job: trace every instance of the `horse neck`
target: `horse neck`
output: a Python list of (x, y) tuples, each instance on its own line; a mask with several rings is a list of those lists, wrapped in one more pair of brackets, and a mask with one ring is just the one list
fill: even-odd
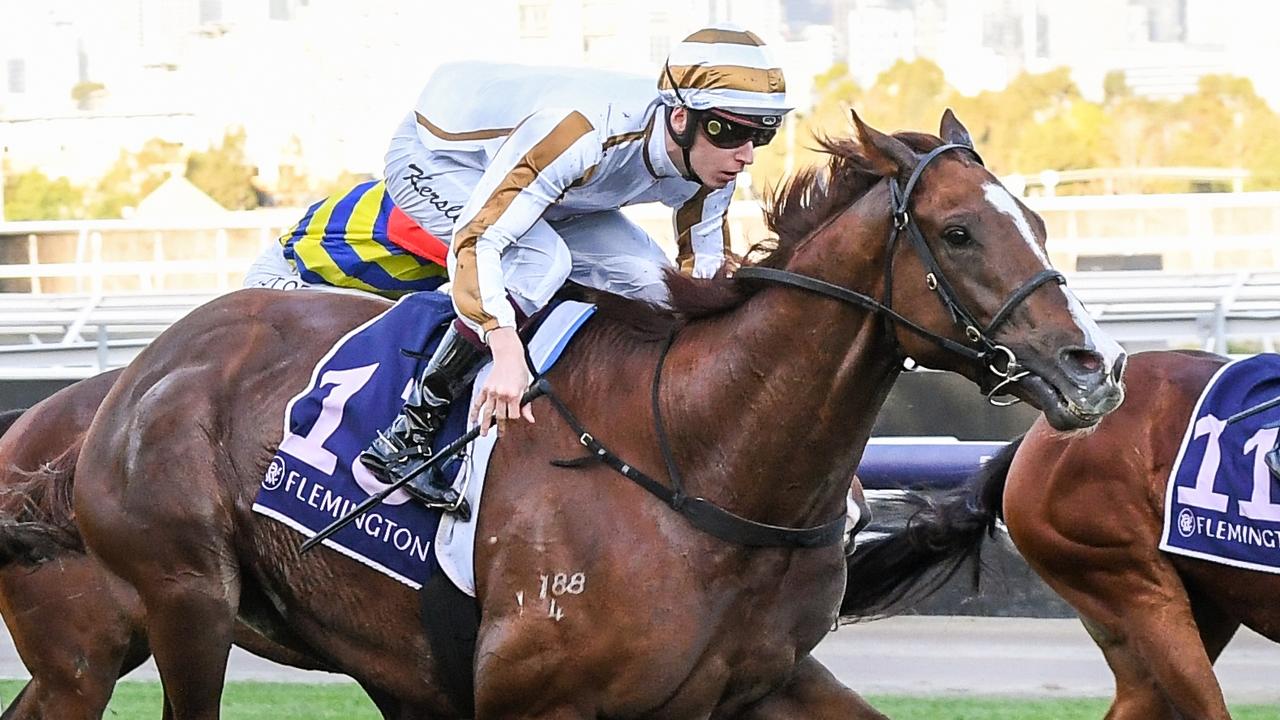
[[(688, 326), (671, 350), (663, 380), (662, 407), (677, 462), (691, 494), (702, 495), (742, 515), (773, 524), (804, 525), (830, 520), (843, 501), (873, 424), (899, 370), (878, 316), (861, 308), (803, 290), (781, 286), (764, 288), (731, 314)], [(798, 248), (787, 269), (877, 296), (883, 287), (881, 260), (888, 220), (854, 222), (847, 218), (818, 231), (845, 234), (842, 238), (815, 236)], [(845, 248), (860, 248), (864, 255), (853, 261), (833, 256), (836, 243)]]

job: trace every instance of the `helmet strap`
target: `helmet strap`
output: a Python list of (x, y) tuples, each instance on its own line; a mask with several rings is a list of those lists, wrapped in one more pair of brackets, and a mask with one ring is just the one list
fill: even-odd
[(665, 114), (664, 121), (668, 132), (681, 150), (685, 169), (681, 176), (685, 179), (700, 184), (705, 184), (693, 169), (690, 156), (690, 151), (693, 144), (696, 131), (696, 119), (694, 115), (695, 111), (682, 104), (686, 111), (686, 124), (683, 132), (677, 132), (673, 126), (671, 116), (674, 108), (667, 107)]

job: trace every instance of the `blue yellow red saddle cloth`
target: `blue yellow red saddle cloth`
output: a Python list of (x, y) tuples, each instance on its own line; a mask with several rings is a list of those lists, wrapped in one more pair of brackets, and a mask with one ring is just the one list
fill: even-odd
[[(379, 431), (391, 423), (430, 354), (439, 343), (443, 329), (454, 317), (449, 297), (434, 291), (407, 295), (387, 311), (344, 336), (316, 365), (307, 388), (288, 403), (285, 410), (283, 439), (266, 472), (253, 509), (310, 537), (384, 487), (356, 458)], [(441, 514), (412, 501), (403, 490), (391, 494), (386, 501), (328, 539), (324, 544), (417, 590), (438, 565), (434, 547)], [(539, 373), (549, 368), (594, 307), (572, 302), (576, 323), (554, 323), (556, 308), (538, 332), (559, 333), (554, 342), (558, 350), (538, 366)], [(437, 450), (464, 433), (469, 402), (464, 398), (454, 403), (447, 423), (434, 442)], [(447, 475), (455, 475), (467, 459), (468, 448), (445, 467)]]
[(1234, 414), (1280, 395), (1280, 355), (1263, 354), (1224, 365), (1215, 375), (1201, 395), (1170, 476), (1167, 490), (1161, 550), (1233, 566), (1280, 574), (1280, 486), (1265, 465), (1263, 457), (1275, 445), (1280, 406), (1228, 425), (1224, 421)]

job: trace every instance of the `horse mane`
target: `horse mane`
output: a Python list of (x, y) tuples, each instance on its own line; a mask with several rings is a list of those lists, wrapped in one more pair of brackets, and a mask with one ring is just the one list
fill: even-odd
[[(741, 266), (778, 267), (785, 266), (801, 242), (857, 201), (881, 180), (871, 169), (860, 144), (854, 137), (835, 138), (816, 136), (820, 151), (828, 155), (826, 163), (803, 168), (771, 192), (765, 203), (765, 223), (774, 236), (754, 245), (741, 260)], [(573, 291), (574, 297), (596, 303), (599, 315), (615, 321), (628, 334), (643, 342), (653, 342), (667, 337), (675, 327), (697, 319), (714, 316), (739, 307), (761, 288), (761, 284), (735, 279), (729, 272), (732, 261), (712, 278), (697, 278), (669, 269), (665, 278), (670, 298), (669, 308), (600, 291), (579, 289)], [(926, 152), (942, 144), (940, 138), (920, 132), (899, 132), (892, 135), (919, 153)]]

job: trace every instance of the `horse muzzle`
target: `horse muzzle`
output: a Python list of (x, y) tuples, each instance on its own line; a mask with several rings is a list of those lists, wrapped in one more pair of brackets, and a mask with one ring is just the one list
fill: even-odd
[(1125, 396), (1123, 377), (1126, 357), (1123, 353), (1110, 360), (1093, 350), (1082, 348), (1066, 348), (1058, 353), (1057, 361), (1045, 368), (1038, 368), (1030, 358), (1026, 364), (1031, 373), (1017, 383), (1016, 395), (1041, 410), (1052, 427), (1060, 431), (1080, 430), (1094, 426), (1105, 416), (1120, 406)]

